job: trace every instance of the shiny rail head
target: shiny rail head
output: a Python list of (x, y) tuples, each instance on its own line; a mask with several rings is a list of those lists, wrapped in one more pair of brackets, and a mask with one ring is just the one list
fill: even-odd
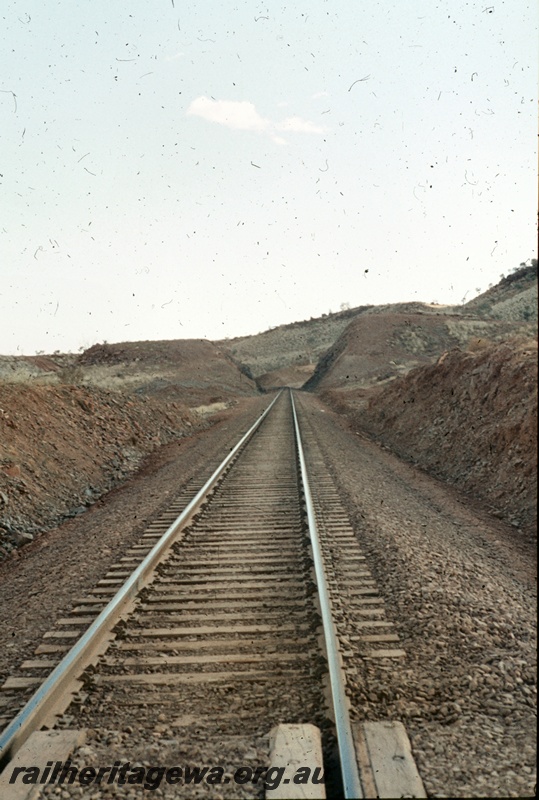
[(343, 785), (345, 798), (363, 798), (363, 793), (359, 773), (349, 711), (349, 704), (345, 689), (345, 681), (342, 670), (337, 633), (332, 614), (332, 608), (324, 563), (316, 521), (316, 514), (310, 489), (307, 465), (301, 435), (299, 420), (294, 400), (294, 394), (290, 390), (290, 397), (293, 415), (297, 450), (306, 509), (307, 521), (313, 554), (313, 559), (319, 598), (328, 665), (334, 718), (337, 735)]
[(121, 609), (139, 590), (143, 584), (144, 578), (154, 567), (174, 537), (202, 504), (219, 479), (242, 448), (254, 434), (283, 393), (281, 390), (236, 445), (232, 449), (200, 490), (122, 586), (78, 641), (68, 652), (0, 735), (0, 771), (10, 761), (32, 732), (40, 726), (43, 718), (72, 680), (78, 664), (83, 662), (100, 638), (115, 625)]

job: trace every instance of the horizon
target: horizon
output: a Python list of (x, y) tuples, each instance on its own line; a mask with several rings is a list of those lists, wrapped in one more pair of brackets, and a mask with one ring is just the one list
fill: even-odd
[(4, 156), (0, 182), (6, 199), (0, 237), (0, 351), (13, 354), (79, 350), (104, 339), (119, 341), (238, 338), (349, 306), (419, 301), (454, 306), (470, 300), (535, 252), (537, 215), (536, 86), (538, 12), (527, 0), (485, 7), (462, 2), (415, 0), (412, 9), (376, 1), (364, 8), (352, 0), (268, 9), (240, 0), (209, 8), (163, 2), (158, 8), (136, 0), (127, 7), (96, 0), (86, 8), (61, 0), (50, 8), (35, 0), (7, 0), (0, 63), (0, 127)]
[(344, 303), (347, 307), (335, 311), (331, 310), (318, 316), (282, 323), (254, 333), (249, 333), (236, 336), (227, 336), (220, 339), (213, 339), (195, 336), (191, 337), (131, 339), (97, 341), (87, 346), (80, 346), (77, 351), (68, 350), (64, 351), (57, 350), (49, 352), (40, 349), (32, 353), (0, 353), (0, 357), (20, 357), (76, 355), (87, 351), (94, 347), (107, 346), (114, 346), (123, 344), (166, 343), (188, 341), (205, 341), (215, 344), (226, 344), (238, 340), (262, 335), (283, 328), (306, 324), (323, 320), (327, 317), (350, 313), (362, 309), (399, 305), (421, 305), (426, 307), (446, 309), (458, 309), (500, 284), (509, 276), (527, 267), (537, 267), (537, 259), (531, 258), (525, 262), (521, 262), (519, 266), (512, 269), (505, 275), (501, 275), (499, 281), (478, 294), (474, 294), (472, 298), (467, 298), (465, 304), (451, 304), (429, 303), (421, 300), (399, 301), (398, 303), (364, 304), (357, 306), (350, 306)]

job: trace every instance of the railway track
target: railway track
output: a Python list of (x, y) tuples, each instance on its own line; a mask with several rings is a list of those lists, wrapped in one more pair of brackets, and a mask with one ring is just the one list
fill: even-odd
[[(347, 680), (356, 679), (362, 659), (378, 659), (392, 663), (405, 658), (378, 592), (316, 440), (315, 425), (301, 409), (301, 400), (287, 391), (280, 394), (195, 497), (180, 496), (163, 516), (149, 526), (140, 540), (40, 643), (33, 658), (23, 663), (18, 674), (8, 679), (2, 688), (0, 712), (8, 723), (0, 738), (4, 782), (40, 728), (92, 733), (80, 756), (102, 765), (136, 763), (224, 765), (217, 785), (182, 785), (182, 797), (237, 797), (290, 796), (264, 778), (263, 767), (276, 762), (277, 753), (268, 754), (268, 733), (283, 723), (315, 726), (321, 733), (328, 796), (424, 796), (403, 731), (390, 725), (377, 729), (356, 723), (361, 711), (347, 707)], [(86, 789), (66, 783), (63, 796), (94, 796), (95, 786)], [(128, 796), (117, 783), (100, 796)], [(53, 796), (57, 787), (44, 781), (41, 797)], [(250, 779), (238, 784), (235, 771), (240, 765)], [(308, 786), (316, 797), (322, 789), (319, 781)], [(399, 753), (399, 771), (395, 773), (395, 747)], [(337, 770), (333, 769), (335, 744), (338, 748)]]

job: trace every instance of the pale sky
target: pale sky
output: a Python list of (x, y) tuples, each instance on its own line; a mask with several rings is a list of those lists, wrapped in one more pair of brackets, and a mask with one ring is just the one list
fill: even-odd
[(494, 0), (494, 5), (460, 0), (317, 0), (284, 2), (152, 0), (3, 0), (0, 16), (0, 354), (77, 351), (103, 341), (236, 337), (350, 306), (414, 300), (452, 304), (468, 300), (536, 253), (537, 187), (537, 3), (524, 0)]

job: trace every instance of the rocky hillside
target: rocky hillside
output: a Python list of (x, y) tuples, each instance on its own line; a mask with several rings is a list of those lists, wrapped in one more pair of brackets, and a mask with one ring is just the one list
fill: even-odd
[(277, 328), (263, 334), (222, 342), (190, 340), (98, 344), (79, 355), (58, 354), (28, 357), (0, 356), (0, 555), (68, 515), (80, 512), (137, 468), (152, 449), (207, 424), (207, 416), (256, 393), (279, 386), (306, 386), (319, 392), (357, 428), (361, 427), (403, 456), (482, 499), (504, 518), (529, 530), (534, 502), (532, 484), (536, 473), (535, 428), (537, 370), (536, 366), (537, 264), (521, 268), (466, 306), (452, 308), (416, 303), (349, 309), (332, 315)]
[(82, 513), (104, 494), (130, 476), (153, 450), (208, 425), (213, 415), (238, 402), (240, 398), (259, 393), (255, 383), (230, 357), (211, 342), (198, 340), (98, 344), (79, 355), (57, 354), (46, 356), (0, 358), (0, 558), (67, 517)]
[(378, 439), (383, 445), (437, 477), (457, 486), (527, 536), (532, 536), (536, 530), (537, 425), (537, 264), (519, 269), (473, 301), (448, 313), (399, 313), (378, 309), (356, 318), (320, 360), (314, 374), (306, 386), (320, 393), (323, 399), (349, 420), (353, 430), (360, 430)]
[(181, 397), (190, 404), (222, 401), (233, 397), (257, 393), (257, 387), (246, 369), (232, 359), (230, 355), (217, 345), (207, 340), (174, 340), (170, 341), (151, 341), (96, 345), (79, 356), (77, 363), (85, 372), (88, 382), (95, 384), (98, 380), (113, 388), (123, 388), (128, 386), (140, 393)]
[(441, 353), (454, 347), (467, 347), (470, 342), (477, 340), (494, 342), (517, 336), (531, 337), (535, 336), (537, 317), (537, 262), (530, 266), (521, 267), (494, 287), (464, 306), (444, 307), (415, 303), (372, 307), (357, 314), (337, 339), (321, 356), (312, 375), (304, 386), (308, 390), (336, 388), (343, 389), (357, 389), (392, 380), (407, 373), (412, 368), (433, 362)]
[(266, 392), (284, 387), (300, 389), (308, 380), (313, 375), (314, 364), (297, 364), (262, 374), (256, 378), (256, 383), (261, 391)]
[[(286, 385), (298, 387), (314, 376), (307, 386), (311, 388), (331, 383), (332, 377), (325, 375), (336, 359), (346, 351), (349, 358), (353, 340), (365, 337), (369, 350), (364, 365), (367, 371), (366, 381), (394, 377), (419, 364), (426, 363), (445, 349), (455, 345), (464, 345), (473, 338), (500, 339), (507, 335), (530, 332), (537, 319), (537, 261), (528, 266), (521, 266), (498, 284), (468, 303), (460, 306), (444, 306), (415, 302), (358, 307), (296, 323), (279, 326), (260, 334), (215, 342), (255, 378), (262, 389)], [(342, 382), (345, 375), (355, 374), (361, 383), (362, 365), (358, 363), (355, 371), (347, 361), (335, 379)], [(384, 341), (385, 325), (395, 331), (396, 342)], [(405, 315), (410, 315), (408, 329), (400, 335), (396, 328), (405, 323)], [(379, 370), (374, 366), (378, 356), (380, 360)]]
[(26, 357), (0, 356), (0, 382), (19, 383), (30, 382), (34, 385), (81, 385), (176, 400), (192, 407), (211, 402), (225, 402), (239, 396), (256, 394), (258, 389), (245, 368), (214, 343), (204, 340), (172, 340), (97, 344), (78, 355), (60, 354)]
[(132, 396), (93, 387), (31, 385), (2, 383), (0, 387), (0, 559), (9, 552), (67, 517), (82, 513), (101, 496), (134, 472), (150, 452), (159, 446), (176, 440), (207, 424), (201, 417), (175, 401), (167, 402), (154, 398)]
[(453, 349), (443, 354), (435, 364), (417, 368), (388, 385), (366, 393), (331, 391), (325, 397), (348, 416), (354, 428), (368, 432), (400, 456), (412, 461), (433, 475), (456, 486), (485, 503), (490, 510), (530, 536), (537, 529), (537, 340), (512, 339), (501, 343), (476, 342), (470, 350)]
[(352, 319), (370, 307), (364, 306), (304, 321), (279, 326), (259, 334), (219, 341), (215, 343), (231, 355), (234, 359), (246, 366), (255, 378), (284, 369), (289, 369), (289, 377), (296, 377), (293, 369), (297, 366), (304, 368), (297, 373), (304, 383), (309, 371), (313, 370), (320, 355), (331, 345), (346, 328)]
[(531, 266), (521, 265), (521, 267), (502, 279), (498, 284), (467, 303), (461, 307), (463, 313), (476, 315), (487, 318), (509, 320), (514, 322), (523, 321), (538, 322), (537, 283), (537, 260), (533, 259)]
[(305, 385), (304, 389), (351, 388), (366, 387), (401, 376), (418, 365), (431, 363), (443, 352), (453, 347), (464, 346), (474, 339), (499, 340), (517, 334), (531, 335), (533, 329), (531, 323), (517, 323), (494, 320), (485, 320), (453, 314), (415, 313), (398, 313), (383, 312), (374, 314), (365, 314), (352, 321), (336, 342), (320, 359), (313, 375)]
[(313, 375), (305, 385), (305, 389), (351, 388), (366, 387), (393, 379), (422, 364), (429, 364), (443, 352), (453, 347), (465, 346), (474, 339), (491, 340), (496, 341), (519, 334), (531, 335), (532, 324), (465, 318), (455, 314), (398, 314), (385, 312), (377, 314), (364, 314), (353, 321), (330, 349), (320, 359)]

